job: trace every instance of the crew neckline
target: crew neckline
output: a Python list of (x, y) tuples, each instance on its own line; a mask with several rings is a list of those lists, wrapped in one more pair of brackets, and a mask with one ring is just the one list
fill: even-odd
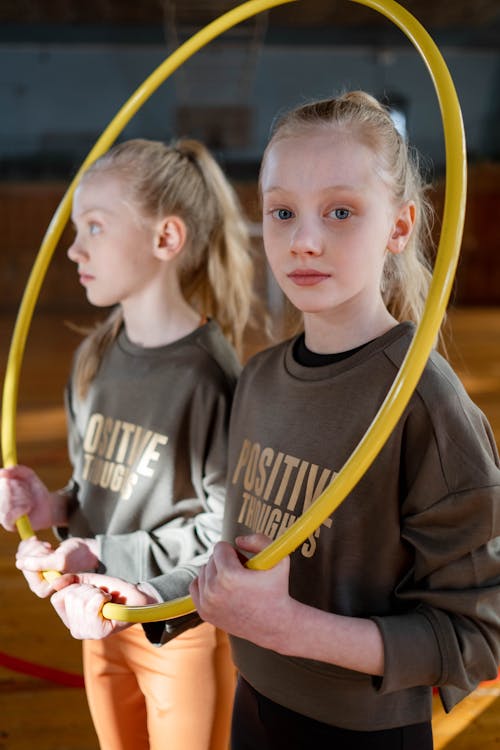
[(305, 333), (301, 333), (294, 341), (292, 350), (294, 359), (298, 364), (307, 367), (320, 367), (339, 362), (350, 357), (367, 346), (371, 342), (366, 342), (352, 349), (344, 351), (332, 353), (321, 353), (315, 352), (308, 348), (305, 342)]
[[(384, 334), (354, 350), (349, 350), (346, 356), (336, 359), (332, 362), (317, 366), (304, 365), (296, 360), (294, 354), (294, 349), (300, 334), (289, 341), (286, 346), (284, 354), (284, 363), (286, 371), (295, 378), (303, 380), (323, 380), (346, 371), (364, 361), (373, 354), (388, 346), (400, 338), (409, 334), (413, 335), (416, 326), (411, 322), (406, 321), (396, 325)], [(332, 355), (316, 355), (321, 358)]]
[(201, 332), (213, 327), (215, 322), (211, 318), (188, 334), (172, 342), (158, 346), (152, 347), (146, 347), (136, 344), (129, 339), (124, 326), (121, 329), (117, 338), (117, 342), (121, 350), (129, 354), (136, 356), (148, 357), (169, 350), (173, 350), (197, 338)]

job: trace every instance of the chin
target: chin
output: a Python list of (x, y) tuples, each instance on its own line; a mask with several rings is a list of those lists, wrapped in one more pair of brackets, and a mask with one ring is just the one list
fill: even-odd
[(105, 308), (113, 306), (117, 304), (117, 301), (113, 299), (105, 299), (94, 296), (87, 294), (87, 299), (90, 304), (95, 307), (100, 308)]
[(331, 301), (325, 302), (318, 300), (314, 300), (294, 299), (290, 296), (289, 300), (302, 314), (320, 314), (331, 310), (333, 305)]

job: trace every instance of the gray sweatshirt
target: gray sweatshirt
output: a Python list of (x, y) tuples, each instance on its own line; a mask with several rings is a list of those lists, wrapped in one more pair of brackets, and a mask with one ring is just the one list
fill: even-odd
[(67, 390), (70, 456), (73, 467), (73, 498), (68, 531), (72, 536), (95, 537), (99, 540), (103, 572), (134, 582), (153, 579), (162, 573), (160, 590), (165, 600), (187, 595), (189, 584), (215, 542), (220, 538), (225, 494), (228, 422), (233, 393), (240, 368), (233, 350), (213, 320), (171, 345), (155, 348), (142, 348), (131, 343), (123, 329), (104, 357), (85, 400), (78, 399), (71, 381)]

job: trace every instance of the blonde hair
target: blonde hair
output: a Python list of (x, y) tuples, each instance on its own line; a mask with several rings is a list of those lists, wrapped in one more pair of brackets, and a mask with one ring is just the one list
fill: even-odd
[(300, 136), (318, 130), (332, 130), (352, 136), (370, 148), (375, 156), (378, 172), (391, 191), (396, 206), (411, 200), (415, 203), (416, 211), (415, 225), (403, 253), (397, 255), (387, 253), (381, 284), (381, 291), (387, 309), (398, 321), (409, 320), (418, 324), (421, 318), (432, 275), (429, 255), (433, 245), (431, 232), (433, 211), (421, 173), (416, 153), (410, 149), (395, 127), (388, 110), (372, 96), (362, 91), (352, 91), (335, 98), (308, 103), (282, 115), (275, 124), (262, 161), (261, 174), (267, 153), (278, 140)]
[[(157, 220), (169, 214), (181, 217), (187, 228), (186, 246), (182, 252), (179, 268), (179, 280), (184, 298), (204, 316), (216, 319), (225, 335), (240, 354), (242, 347), (243, 332), (250, 316), (252, 297), (253, 265), (250, 255), (250, 238), (237, 196), (215, 160), (199, 141), (187, 139), (179, 140), (170, 145), (157, 141), (134, 139), (115, 146), (90, 166), (81, 179), (80, 186), (97, 175), (112, 175), (122, 181), (128, 198), (143, 218)], [(75, 366), (75, 380), (78, 394), (83, 397), (97, 372), (104, 352), (115, 339), (123, 323), (121, 306), (116, 306), (106, 320), (95, 327), (80, 347)]]

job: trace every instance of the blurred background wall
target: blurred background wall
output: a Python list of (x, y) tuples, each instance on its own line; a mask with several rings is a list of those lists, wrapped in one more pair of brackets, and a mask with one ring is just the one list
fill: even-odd
[[(182, 41), (236, 3), (214, 0), (0, 0), (0, 238), (1, 248), (0, 311), (15, 309), (48, 222), (72, 176), (104, 128), (139, 85)], [(134, 117), (119, 138), (144, 137), (165, 140), (184, 135), (201, 138), (213, 151), (239, 191), (250, 219), (259, 222), (255, 185), (259, 162), (275, 113), (310, 98), (333, 95), (344, 89), (364, 88), (385, 101), (400, 115), (411, 143), (421, 151), (425, 173), (435, 182), (434, 199), (439, 210), (443, 196), (444, 152), (441, 118), (431, 79), (418, 53), (400, 30), (379, 13), (347, 0), (300, 0), (257, 16), (209, 45), (173, 75)], [(500, 203), (500, 5), (497, 0), (407, 0), (402, 4), (422, 22), (439, 46), (455, 82), (464, 117), (469, 168), (469, 194), (463, 248), (453, 301), (461, 305), (500, 305), (500, 233), (497, 215)], [(44, 285), (39, 304), (46, 309), (74, 309), (86, 304), (69, 263), (56, 258)], [(68, 230), (60, 243), (61, 253), (71, 237)]]

